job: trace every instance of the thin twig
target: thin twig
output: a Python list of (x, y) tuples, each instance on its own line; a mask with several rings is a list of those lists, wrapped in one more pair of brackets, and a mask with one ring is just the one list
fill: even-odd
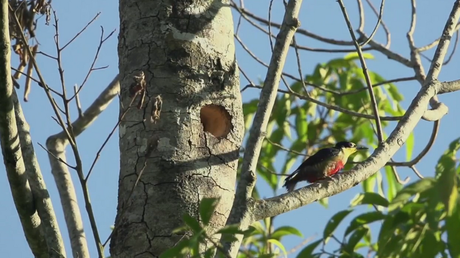
[(131, 101), (128, 106), (123, 112), (115, 125), (102, 144), (97, 152), (89, 170), (88, 173), (84, 179), (84, 181), (86, 184), (94, 168), (96, 163), (99, 158), (102, 151), (120, 124), (125, 116), (132, 106), (133, 103), (136, 98), (138, 93), (137, 93), (132, 97)]
[[(396, 166), (390, 166), (392, 172), (395, 177), (396, 181), (400, 184), (405, 184), (409, 182), (410, 178), (408, 177), (407, 177), (403, 180), (401, 180), (399, 175), (395, 167)], [(370, 123), (373, 130), (374, 135), (378, 136), (375, 126)], [(392, 157), (390, 160), (390, 161), (394, 161)], [(375, 206), (374, 208), (377, 210), (378, 210)], [(364, 103), (363, 104), (364, 106)]]
[(79, 94), (77, 93), (78, 89), (78, 86), (76, 85), (74, 85), (74, 93), (76, 96), (76, 105), (79, 117), (83, 116), (83, 112), (81, 106), (80, 97), (79, 99)]
[[(419, 52), (423, 52), (428, 50), (436, 46), (439, 42), (441, 38), (439, 36), (439, 38), (432, 42), (424, 46), (420, 47), (417, 49)], [(460, 23), (457, 23), (457, 24), (454, 30), (457, 33), (460, 28)]]
[(364, 31), (365, 23), (365, 14), (362, 2), (362, 0), (357, 0), (359, 16), (359, 24), (358, 31)]
[(376, 33), (379, 27), (382, 20), (384, 6), (385, 0), (381, 0), (380, 10), (378, 15), (377, 22), (370, 36), (361, 44), (360, 43), (360, 47), (362, 47), (366, 45), (372, 40)]
[(65, 44), (64, 45), (60, 50), (62, 51), (63, 50), (69, 45), (77, 38), (98, 18), (101, 13), (102, 12), (98, 12), (93, 18), (93, 19), (88, 22), (74, 37)]
[[(344, 113), (352, 116), (364, 118), (369, 119), (374, 119), (374, 116), (366, 114), (360, 113), (350, 110), (334, 105), (328, 104), (320, 101), (314, 98), (312, 98), (297, 93), (279, 89), (278, 92), (290, 94), (295, 96), (301, 99), (303, 99), (324, 107), (330, 109)], [(400, 120), (403, 116), (380, 116), (381, 121), (396, 121)], [(263, 89), (263, 87), (259, 86), (254, 86), (248, 85), (248, 87), (252, 88)]]
[(51, 152), (44, 146), (40, 143), (38, 142), (37, 144), (50, 155), (54, 157), (54, 158), (60, 162), (61, 162), (67, 166), (72, 169), (76, 169), (76, 167), (72, 165), (71, 165), (65, 161), (55, 155)]
[(420, 174), (420, 173), (415, 166), (416, 165), (414, 165), (410, 166), (410, 167), (417, 176), (421, 179), (425, 178)]
[[(386, 48), (390, 48), (391, 44), (391, 34), (382, 17), (381, 24), (383, 29), (385, 33), (386, 39), (385, 49)], [(377, 12), (377, 11), (372, 2), (373, 1), (367, 0), (366, 1), (371, 8), (374, 13), (377, 16), (375, 17), (383, 16), (379, 14), (380, 12), (381, 11)], [(382, 9), (382, 6), (381, 7)]]
[(420, 161), (421, 161), (423, 157), (427, 154), (434, 144), (435, 140), (436, 140), (440, 125), (440, 120), (433, 122), (433, 127), (432, 132), (430, 138), (428, 142), (424, 148), (415, 158), (410, 161), (404, 162), (397, 162), (391, 161), (393, 162), (389, 162), (385, 165), (398, 166), (405, 166), (409, 167), (415, 165)]
[(305, 154), (304, 154), (300, 152), (286, 148), (280, 144), (277, 143), (272, 141), (268, 138), (266, 136), (265, 140), (271, 144), (287, 152), (293, 153), (297, 155), (304, 156), (310, 156)]
[(353, 31), (354, 31), (346, 10), (342, 0), (338, 0), (339, 5), (341, 9), (348, 28), (352, 39), (355, 45), (361, 64), (362, 68), (368, 88), (372, 104), (372, 107), (375, 119), (379, 143), (383, 142), (383, 131), (378, 110), (378, 106), (373, 89), (371, 80), (368, 71), (366, 63), (360, 46)]
[(310, 95), (306, 86), (305, 82), (306, 81), (302, 79), (304, 76), (302, 70), (300, 55), (298, 49), (296, 41), (296, 38), (294, 34), (293, 38), (293, 42), (292, 43), (294, 46), (295, 53), (297, 64), (299, 76), (301, 79), (300, 81), (304, 90), (306, 95), (310, 97)]
[[(101, 34), (98, 47), (97, 48), (95, 55), (86, 75), (79, 87), (79, 88), (76, 94), (69, 99), (70, 102), (83, 88), (85, 84), (89, 78), (92, 72), (101, 68), (94, 68), (100, 52), (104, 43), (114, 34), (115, 30), (109, 33), (109, 35), (104, 38), (104, 30), (102, 26), (101, 29)], [(101, 69), (108, 67), (106, 66)]]

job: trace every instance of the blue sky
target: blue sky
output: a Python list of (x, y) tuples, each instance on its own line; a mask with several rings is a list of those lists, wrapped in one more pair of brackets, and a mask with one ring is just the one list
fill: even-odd
[[(98, 13), (102, 12), (96, 22), (63, 53), (63, 64), (68, 90), (72, 90), (73, 84), (80, 84), (88, 70), (97, 47), (102, 25), (106, 34), (115, 29), (117, 33), (104, 45), (96, 66), (110, 66), (106, 69), (94, 72), (81, 94), (82, 107), (86, 108), (111, 80), (118, 71), (117, 45), (118, 25), (118, 4), (100, 1), (52, 1), (59, 17), (60, 31), (60, 40), (62, 45), (70, 39)], [(104, 241), (110, 233), (110, 227), (114, 222), (116, 207), (119, 166), (118, 138), (116, 133), (102, 153), (89, 182), (89, 187), (94, 210), (101, 237)], [(54, 180), (51, 174), (47, 154), (37, 143), (45, 144), (47, 137), (60, 131), (59, 127), (51, 117), (52, 111), (43, 91), (34, 84), (27, 103), (21, 102), (30, 126), (34, 144), (44, 177), (50, 192), (61, 230), (65, 240), (67, 253), (71, 254), (66, 228)], [(338, 211), (347, 208), (350, 201), (362, 188), (356, 187), (329, 199), (329, 208), (325, 208), (316, 203), (279, 216), (275, 222), (275, 226), (290, 225), (299, 228), (305, 237), (315, 236), (320, 237), (329, 218)], [(24, 236), (11, 195), (3, 164), (0, 168), (0, 205), (2, 209), (0, 223), (0, 254), (4, 257), (28, 258), (32, 256)], [(333, 0), (323, 1), (304, 1), (300, 16), (303, 28), (326, 37), (345, 40), (350, 38), (337, 2)], [(436, 162), (452, 140), (459, 137), (458, 124), (455, 120), (460, 113), (458, 106), (455, 102), (459, 97), (459, 92), (440, 96), (440, 100), (450, 108), (449, 113), (443, 118), (438, 138), (433, 148), (417, 167), (424, 176), (433, 176)], [(428, 44), (438, 37), (443, 29), (446, 17), (450, 13), (453, 1), (441, 0), (439, 1), (419, 1), (417, 10), (418, 18), (415, 36), (416, 46), (422, 46)], [(90, 128), (85, 131), (78, 139), (85, 171), (88, 171), (97, 151), (115, 124), (118, 116), (118, 103), (116, 99)], [(392, 50), (408, 57), (408, 48), (406, 33), (409, 26), (410, 1), (387, 1), (384, 14), (384, 20), (392, 33)], [(250, 27), (247, 23), (243, 23), (240, 32), (240, 37), (257, 56), (268, 63), (270, 59), (270, 47), (267, 36)], [(376, 59), (368, 62), (369, 69), (377, 72), (388, 79), (414, 75), (411, 70), (395, 63), (379, 53), (373, 53)], [(255, 81), (261, 80), (265, 77), (266, 69), (255, 62), (236, 42), (238, 65)], [(345, 55), (313, 52), (301, 52), (303, 73), (310, 73), (315, 65)], [(54, 27), (44, 25), (43, 17), (39, 22), (38, 37), (40, 44), (39, 50), (51, 54), (56, 53), (53, 43)], [(60, 89), (56, 62), (40, 56), (39, 61), (40, 67), (47, 83), (56, 89)], [(414, 156), (425, 146), (432, 128), (431, 123), (422, 120), (415, 130)], [(406, 108), (420, 87), (416, 81), (396, 84), (405, 99), (401, 104)], [(460, 62), (457, 53), (450, 64), (444, 67), (440, 76), (440, 81), (458, 79), (458, 69)], [(245, 1), (245, 8), (262, 17), (267, 17), (268, 5), (269, 1)], [(91, 256), (97, 255), (84, 206), (81, 206)], [(330, 48), (330, 46), (317, 41), (297, 36), (298, 44), (319, 48)], [(285, 71), (294, 74), (298, 74), (294, 51), (290, 51), (286, 64)], [(273, 21), (280, 22), (284, 14), (280, 1), (275, 1), (272, 16)], [(356, 1), (345, 1), (350, 16), (355, 27), (357, 27)], [(367, 7), (365, 32), (370, 35), (376, 19)], [(288, 250), (304, 240), (298, 237), (287, 237), (283, 242)], [(271, 193), (265, 184), (259, 180), (258, 186), (263, 197), (271, 197)], [(243, 101), (258, 98), (258, 92), (254, 90), (244, 92)], [(408, 169), (399, 169), (400, 177), (410, 176), (413, 182), (417, 177)], [(405, 159), (405, 152), (404, 148), (395, 155), (396, 160), (401, 161)], [(379, 41), (384, 42), (384, 35), (380, 30), (375, 37)], [(76, 184), (79, 202), (82, 202), (81, 188)], [(71, 151), (68, 150), (69, 163), (73, 163)], [(73, 105), (72, 118), (76, 118), (76, 110)], [(246, 85), (247, 81), (242, 76), (241, 85)], [(425, 69), (429, 67), (428, 61), (424, 60)], [(346, 225), (347, 219), (339, 230), (343, 230)], [(433, 51), (425, 53), (431, 58)], [(17, 64), (17, 57), (13, 56), (14, 64)], [(378, 6), (380, 2), (373, 0), (374, 5)], [(281, 168), (281, 162), (274, 167)], [(74, 173), (75, 182), (79, 181)], [(281, 188), (278, 193), (285, 193)], [(234, 15), (235, 22), (238, 16)], [(23, 94), (20, 89), (19, 96)]]

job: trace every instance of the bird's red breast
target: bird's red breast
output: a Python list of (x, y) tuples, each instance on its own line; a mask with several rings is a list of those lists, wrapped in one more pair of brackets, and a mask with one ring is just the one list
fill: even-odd
[(335, 167), (334, 167), (329, 171), (328, 176), (331, 176), (335, 174), (340, 171), (340, 170), (344, 168), (344, 163), (340, 160), (336, 162)]

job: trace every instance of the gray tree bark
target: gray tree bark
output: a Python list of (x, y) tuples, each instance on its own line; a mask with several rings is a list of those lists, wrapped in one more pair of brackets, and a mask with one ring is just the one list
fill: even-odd
[[(120, 152), (121, 156), (117, 215), (110, 247), (112, 257), (156, 257), (182, 239), (185, 234), (172, 234), (174, 229), (183, 225), (182, 215), (189, 214), (198, 218), (199, 201), (204, 197), (221, 197), (210, 224), (215, 230), (225, 225), (233, 202), (238, 158), (244, 132), (244, 126), (238, 74), (233, 37), (233, 25), (230, 7), (221, 1), (177, 0), (132, 1), (120, 0), (119, 66), (121, 87), (120, 106)], [(146, 88), (145, 103), (138, 110), (139, 96), (133, 100), (133, 77), (141, 73), (145, 74)]]

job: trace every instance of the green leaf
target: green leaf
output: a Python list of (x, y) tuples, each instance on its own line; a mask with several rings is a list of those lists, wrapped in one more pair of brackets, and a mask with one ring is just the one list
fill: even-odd
[(460, 212), (459, 204), (460, 200), (459, 195), (458, 181), (458, 176), (456, 172), (456, 163), (457, 165), (456, 156), (457, 152), (460, 148), (460, 138), (459, 138), (450, 143), (448, 151), (447, 149), (439, 160), (436, 169), (436, 173), (439, 178), (437, 184), (437, 190), (441, 200), (444, 205), (446, 213), (446, 223), (448, 247), (451, 257), (459, 258), (460, 256)]
[(211, 218), (216, 207), (218, 203), (220, 198), (204, 198), (201, 200), (200, 207), (200, 216), (202, 221), (204, 225), (208, 225)]
[(204, 256), (204, 258), (210, 258), (214, 257), (215, 249), (216, 248), (213, 247), (209, 248), (209, 249), (205, 251)]
[[(347, 60), (354, 60), (359, 59), (359, 56), (357, 52), (353, 52), (349, 53), (350, 54), (345, 55), (344, 59)], [(374, 59), (374, 56), (370, 53), (366, 53), (368, 52), (364, 53), (363, 54), (364, 59)]]
[(195, 233), (200, 233), (203, 229), (197, 220), (189, 215), (190, 214), (184, 214), (183, 219), (187, 226), (189, 226), (191, 230)]
[(406, 146), (406, 160), (410, 160), (412, 156), (414, 144), (415, 140), (413, 131), (412, 131), (407, 139), (405, 144)]
[(257, 257), (260, 258), (274, 258), (278, 256), (274, 254), (273, 254), (258, 254)]
[(390, 84), (388, 84), (387, 90), (392, 99), (396, 102), (399, 102), (403, 100), (404, 99), (402, 94), (399, 91), (396, 85), (392, 83)]
[[(404, 224), (408, 222), (410, 219), (409, 215), (405, 212), (399, 211), (398, 212), (387, 215), (380, 229), (379, 236), (378, 235), (379, 252), (384, 249), (387, 248), (388, 243), (390, 243), (395, 237), (395, 235), (398, 236), (398, 229), (400, 224)], [(386, 254), (381, 256), (379, 253), (379, 257), (391, 257)]]
[(278, 228), (271, 234), (271, 238), (279, 240), (281, 240), (282, 237), (289, 235), (296, 235), (300, 237), (303, 237), (302, 233), (296, 228), (289, 226), (282, 226)]
[(415, 255), (415, 257), (442, 257), (438, 255), (437, 254), (445, 250), (445, 244), (441, 241), (440, 237), (436, 237), (435, 232), (433, 232), (429, 230), (427, 230), (424, 237), (421, 242), (420, 246), (417, 250), (418, 254)]
[(299, 113), (295, 118), (295, 123), (296, 131), (298, 138), (300, 138), (304, 139), (304, 142), (307, 138), (307, 134), (308, 124), (306, 111), (302, 108), (299, 107), (298, 109)]
[(457, 204), (451, 215), (446, 218), (447, 239), (449, 252), (452, 258), (459, 258), (460, 256), (460, 233), (459, 235), (460, 229), (460, 209), (458, 203), (459, 200), (457, 198)]
[(275, 245), (276, 246), (283, 252), (284, 256), (285, 257), (287, 258), (287, 253), (285, 248), (283, 244), (277, 240), (275, 239), (268, 239), (268, 242)]
[(292, 140), (291, 129), (291, 127), (289, 123), (285, 121), (283, 124), (283, 126), (284, 136), (288, 138), (286, 139)]
[(388, 207), (389, 203), (387, 199), (376, 193), (372, 192), (367, 192), (360, 194), (355, 198), (353, 199), (351, 203), (351, 207), (364, 204), (378, 205), (379, 206)]
[(435, 186), (436, 181), (432, 178), (425, 178), (416, 182), (409, 185), (408, 185), (400, 191), (392, 201), (389, 206), (389, 211), (395, 210), (395, 209), (400, 207), (405, 203), (414, 195), (428, 190)]
[(350, 233), (358, 228), (373, 222), (385, 219), (386, 215), (379, 211), (373, 211), (375, 212), (370, 212), (358, 215), (351, 221), (349, 226), (348, 227), (345, 232), (345, 236), (346, 236)]
[(180, 241), (177, 245), (172, 248), (168, 250), (167, 250), (160, 255), (160, 258), (169, 258), (182, 257), (186, 254), (190, 252), (190, 241), (187, 239), (183, 239), (185, 240)]
[(364, 236), (368, 233), (369, 229), (370, 228), (365, 227), (361, 227), (356, 230), (353, 233), (349, 238), (346, 245), (344, 249), (348, 251), (348, 253), (354, 253), (356, 245), (359, 243)]
[(318, 201), (319, 204), (326, 208), (328, 208), (328, 202), (329, 198), (325, 197), (327, 198), (323, 198), (319, 200)]
[(455, 208), (458, 198), (458, 193), (456, 167), (456, 156), (457, 152), (460, 147), (460, 138), (459, 138), (450, 144), (449, 148), (440, 158), (436, 167), (436, 172), (438, 179), (437, 185), (438, 187), (438, 191), (447, 211), (447, 216), (451, 216), (453, 211)]
[[(228, 225), (230, 226), (226, 226), (217, 231), (217, 233), (224, 234), (243, 234), (246, 232), (244, 231), (239, 229), (238, 225)], [(254, 229), (254, 227), (252, 227), (250, 228)]]
[(436, 167), (436, 178), (440, 178), (439, 177), (444, 171), (445, 170), (450, 168), (455, 167), (456, 163), (456, 158), (455, 160), (456, 153), (460, 148), (460, 138), (457, 138), (457, 139), (451, 142), (449, 146), (449, 149), (445, 151), (443, 155), (440, 158)]
[(351, 210), (344, 210), (337, 213), (330, 219), (325, 228), (323, 234), (324, 243), (327, 243), (329, 239), (342, 220), (349, 214), (353, 211)]
[(458, 198), (457, 173), (456, 175), (455, 167), (446, 167), (445, 171), (441, 175), (437, 183), (438, 191), (445, 206), (447, 212), (447, 216), (451, 216), (457, 204)]
[(375, 187), (377, 176), (378, 173), (375, 173), (367, 179), (363, 181), (362, 185), (363, 187), (364, 192), (373, 192)]
[(390, 166), (385, 166), (385, 170), (386, 180), (388, 185), (387, 189), (387, 193), (386, 195), (389, 201), (391, 202), (394, 198), (401, 187), (401, 185), (397, 182), (395, 177)]
[(401, 257), (400, 254), (403, 250), (404, 240), (403, 240), (401, 235), (397, 235), (391, 238), (390, 238), (388, 242), (382, 243), (379, 240), (379, 247), (377, 251), (377, 256), (380, 257)]
[(298, 253), (297, 258), (310, 258), (312, 257), (312, 253), (321, 242), (322, 244), (322, 239), (320, 239), (308, 245)]
[(284, 124), (291, 112), (291, 103), (290, 96), (289, 94), (285, 94), (276, 99), (276, 103), (273, 110), (274, 116), (271, 117), (276, 119), (278, 127), (282, 128)]

